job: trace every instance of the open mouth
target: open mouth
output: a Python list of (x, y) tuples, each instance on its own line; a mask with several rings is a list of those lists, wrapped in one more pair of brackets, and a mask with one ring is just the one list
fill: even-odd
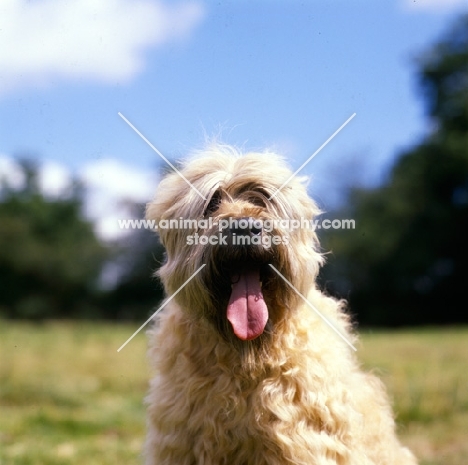
[(255, 339), (262, 334), (268, 320), (268, 309), (263, 296), (260, 269), (258, 268), (251, 268), (237, 272), (231, 276), (231, 294), (227, 308), (227, 319), (231, 323), (234, 333), (239, 339), (247, 341)]

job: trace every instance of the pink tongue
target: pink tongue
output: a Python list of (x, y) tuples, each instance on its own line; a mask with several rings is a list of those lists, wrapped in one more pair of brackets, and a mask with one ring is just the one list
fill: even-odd
[(230, 322), (237, 337), (243, 340), (252, 340), (262, 334), (268, 319), (268, 310), (261, 291), (259, 274), (259, 270), (254, 270), (239, 275), (239, 281), (232, 285), (232, 291), (227, 310), (227, 317)]

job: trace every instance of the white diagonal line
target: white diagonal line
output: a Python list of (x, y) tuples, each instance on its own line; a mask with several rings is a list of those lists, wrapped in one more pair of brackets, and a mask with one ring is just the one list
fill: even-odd
[(142, 324), (138, 330), (134, 332), (132, 336), (116, 351), (119, 352), (139, 333), (158, 313), (178, 294), (207, 264), (203, 264), (178, 288), (176, 292), (169, 297), (151, 316), (146, 322)]
[(204, 196), (179, 170), (159, 151), (140, 131), (119, 111), (118, 114), (137, 134), (157, 153), (181, 178), (183, 178), (188, 185), (204, 200), (207, 200)]
[(337, 334), (355, 351), (358, 351), (347, 338), (343, 335), (341, 333), (335, 326), (310, 303), (293, 285), (289, 280), (285, 277), (271, 264), (268, 265), (290, 286), (302, 299), (328, 326)]
[(326, 141), (298, 168), (275, 192), (270, 196), (268, 200), (270, 200), (277, 195), (282, 188), (295, 176), (296, 176), (299, 171), (303, 169), (305, 165), (309, 163), (332, 139), (356, 116), (356, 113), (353, 113)]

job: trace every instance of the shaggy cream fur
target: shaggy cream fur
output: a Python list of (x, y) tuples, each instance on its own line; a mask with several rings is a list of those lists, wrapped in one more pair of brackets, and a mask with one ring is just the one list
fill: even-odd
[[(154, 200), (147, 207), (147, 217), (165, 226), (170, 219), (212, 219), (212, 224), (199, 226), (197, 231), (160, 227), (158, 232), (167, 252), (167, 261), (158, 273), (169, 297), (202, 265), (206, 265), (169, 303), (150, 332), (151, 344), (149, 355), (156, 373), (148, 397), (148, 432), (145, 450), (146, 465), (415, 465), (416, 461), (412, 454), (397, 441), (393, 417), (383, 385), (377, 378), (361, 370), (353, 352), (298, 296), (299, 291), (350, 341), (357, 342), (342, 303), (326, 296), (316, 288), (315, 279), (322, 261), (315, 232), (307, 228), (285, 228), (279, 225), (270, 230), (249, 229), (244, 232), (250, 236), (286, 239), (269, 247), (261, 244), (247, 246), (211, 244), (191, 245), (188, 237), (196, 232), (209, 236), (223, 235), (230, 240), (239, 230), (220, 230), (219, 219), (250, 218), (261, 220), (314, 218), (320, 211), (308, 196), (303, 181), (294, 177), (274, 198), (269, 199), (291, 174), (277, 155), (270, 153), (250, 153), (242, 156), (232, 148), (218, 145), (207, 149), (183, 167), (182, 174), (207, 200), (203, 199), (175, 172), (162, 179)], [(260, 333), (248, 338), (234, 334), (235, 324), (227, 316), (227, 308), (231, 305), (234, 286), (248, 271), (261, 280), (261, 291), (255, 291), (255, 301), (264, 299), (269, 318)], [(292, 290), (269, 265), (274, 265), (296, 288)]]

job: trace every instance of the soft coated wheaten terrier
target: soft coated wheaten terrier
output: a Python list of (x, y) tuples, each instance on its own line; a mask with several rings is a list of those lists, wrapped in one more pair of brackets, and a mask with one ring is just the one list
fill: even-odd
[[(167, 260), (158, 272), (170, 301), (161, 313), (151, 333), (150, 359), (156, 372), (147, 399), (149, 418), (145, 453), (147, 465), (403, 465), (417, 464), (414, 457), (396, 438), (394, 421), (384, 388), (378, 379), (361, 371), (353, 351), (344, 339), (351, 343), (356, 341), (342, 303), (322, 294), (314, 283), (322, 260), (313, 228), (306, 226), (319, 212), (300, 179), (293, 177), (280, 158), (272, 153), (250, 153), (240, 156), (233, 148), (216, 145), (199, 154), (178, 173), (169, 174), (161, 181), (154, 200), (147, 207), (147, 218), (158, 222), (158, 233), (167, 253)], [(330, 326), (336, 328), (344, 338), (339, 337)]]

